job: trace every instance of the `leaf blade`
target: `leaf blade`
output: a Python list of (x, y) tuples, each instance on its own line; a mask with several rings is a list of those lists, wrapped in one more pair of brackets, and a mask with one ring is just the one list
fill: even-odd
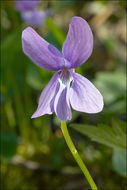
[[(96, 126), (76, 124), (71, 124), (70, 127), (71, 127), (82, 134), (87, 136), (92, 139), (92, 140), (105, 145), (109, 146), (113, 148), (118, 148), (124, 150), (126, 150), (127, 146), (126, 145), (126, 133), (119, 133), (119, 129), (116, 134), (116, 131), (114, 131), (113, 127), (108, 126), (103, 124), (99, 124), (96, 128)], [(122, 126), (118, 126), (121, 127), (122, 129)]]

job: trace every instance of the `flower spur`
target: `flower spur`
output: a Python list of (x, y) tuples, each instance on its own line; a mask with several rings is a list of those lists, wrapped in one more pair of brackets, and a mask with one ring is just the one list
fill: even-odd
[(92, 32), (88, 24), (85, 20), (80, 17), (75, 16), (71, 20), (69, 27), (69, 29), (66, 40), (63, 45), (61, 54), (59, 50), (39, 36), (31, 27), (25, 29), (22, 34), (22, 44), (24, 53), (34, 62), (39, 66), (45, 69), (53, 71), (57, 71), (41, 94), (38, 107), (36, 111), (32, 116), (32, 118), (40, 117), (45, 114), (51, 114), (55, 112), (58, 118), (62, 121), (72, 120), (71, 106), (75, 110), (82, 112), (89, 113), (95, 113), (100, 112), (103, 108), (103, 98), (101, 94), (95, 86), (87, 79), (79, 74), (75, 73), (74, 69), (83, 64), (90, 56), (92, 52), (93, 48), (93, 37)]

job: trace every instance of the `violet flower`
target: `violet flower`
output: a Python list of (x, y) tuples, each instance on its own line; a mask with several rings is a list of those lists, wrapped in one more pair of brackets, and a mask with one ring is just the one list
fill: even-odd
[(36, 8), (39, 3), (39, 0), (31, 0), (33, 1), (27, 0), (16, 0), (15, 2), (15, 6), (18, 11), (20, 11), (22, 19), (28, 24), (33, 26), (36, 27), (43, 26), (45, 22), (46, 17), (51, 16), (53, 11), (51, 10), (53, 9), (48, 9), (47, 11), (37, 10)]
[(15, 6), (17, 10), (21, 12), (25, 11), (32, 10), (38, 5), (39, 1), (37, 0), (31, 0), (33, 1), (29, 0), (15, 0)]
[(90, 56), (92, 52), (93, 46), (93, 37), (92, 32), (87, 22), (83, 19), (75, 16), (71, 20), (67, 37), (66, 41), (64, 43), (62, 50), (62, 54), (52, 45), (39, 36), (33, 29), (29, 27), (24, 30), (22, 34), (22, 44), (24, 53), (34, 62), (39, 66), (47, 70), (57, 71), (41, 94), (38, 107), (36, 111), (32, 116), (32, 118), (40, 117), (45, 114), (51, 114), (55, 112), (58, 118), (63, 121), (71, 120), (72, 116), (71, 109), (71, 105), (74, 110), (82, 112), (89, 113), (95, 113), (100, 112), (103, 108), (103, 98), (98, 90), (89, 80), (77, 73), (75, 73), (74, 69), (83, 64)]
[(21, 13), (21, 16), (22, 18), (26, 23), (34, 26), (37, 27), (44, 25), (45, 21), (45, 19), (47, 16), (47, 15), (46, 11), (37, 10), (33, 10), (31, 11), (26, 11)]

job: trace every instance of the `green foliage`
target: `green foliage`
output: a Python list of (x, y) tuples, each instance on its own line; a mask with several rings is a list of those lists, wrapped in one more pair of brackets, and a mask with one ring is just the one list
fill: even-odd
[(107, 40), (106, 38), (105, 41), (105, 45), (107, 49), (107, 50), (111, 55), (115, 49), (117, 45), (117, 38), (116, 40), (115, 36), (108, 36)]
[(119, 149), (114, 149), (113, 152), (112, 162), (115, 170), (117, 173), (124, 177), (127, 177), (127, 152)]
[(123, 150), (125, 150), (127, 149), (126, 138), (127, 138), (126, 133), (126, 127), (125, 122), (124, 122), (117, 120), (113, 120), (112, 125), (112, 127), (109, 126), (104, 124), (98, 124), (97, 127), (95, 126), (79, 124), (71, 124), (71, 127), (82, 134), (86, 135), (92, 139), (92, 140), (105, 145), (109, 146), (113, 148), (119, 148)]
[(112, 127), (102, 124), (98, 124), (96, 128), (96, 126), (87, 125), (71, 124), (71, 127), (77, 131), (84, 135), (86, 135), (92, 139), (92, 140), (97, 142), (108, 146), (112, 148), (113, 148), (113, 150), (112, 163), (115, 171), (122, 176), (125, 177), (127, 176), (126, 165), (127, 167), (127, 159), (126, 161), (127, 155), (127, 146), (126, 141), (127, 139), (126, 126), (125, 122), (122, 121), (117, 119), (113, 119), (112, 122)]
[(59, 36), (55, 38), (55, 36), (51, 33), (50, 32), (46, 35), (48, 36), (45, 36), (45, 40), (49, 42), (50, 44), (54, 45), (57, 49), (61, 50), (61, 45), (57, 40), (58, 37), (59, 39)]
[(39, 90), (37, 89), (42, 89), (42, 77), (40, 71), (39, 73), (39, 68), (34, 64), (30, 63), (28, 66), (27, 74), (26, 79), (27, 83), (33, 88)]
[(76, 4), (76, 1), (78, 0), (68, 0), (66, 1), (60, 0), (57, 2), (57, 6), (60, 8), (63, 8)]
[(47, 18), (46, 21), (46, 25), (49, 30), (59, 43), (61, 46), (62, 46), (64, 42), (66, 37), (65, 36), (65, 35), (61, 29), (57, 26), (55, 24), (51, 18)]
[(5, 159), (7, 160), (12, 158), (16, 153), (18, 144), (18, 137), (16, 135), (10, 134), (1, 134), (0, 137), (0, 156)]
[(104, 102), (107, 106), (108, 111), (115, 112), (125, 112), (125, 108), (126, 94), (126, 75), (124, 70), (122, 69), (118, 70), (120, 71), (110, 72), (98, 72), (96, 75), (96, 79), (94, 81), (95, 86), (100, 90), (104, 98)]

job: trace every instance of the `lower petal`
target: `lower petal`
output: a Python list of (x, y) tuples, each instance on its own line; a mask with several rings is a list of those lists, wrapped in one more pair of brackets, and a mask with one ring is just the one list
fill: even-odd
[(54, 74), (54, 75), (46, 87), (42, 92), (39, 100), (39, 104), (37, 109), (35, 113), (33, 114), (31, 118), (34, 118), (39, 117), (45, 114), (52, 114), (54, 111), (53, 105), (54, 99), (58, 89), (58, 78), (59, 74), (58, 73)]
[(97, 113), (101, 111), (102, 111), (103, 107), (103, 98), (101, 94), (95, 86), (87, 79), (79, 74), (71, 72), (72, 75), (74, 80), (70, 90), (70, 101), (72, 108), (78, 111), (89, 113)]
[(65, 87), (60, 84), (59, 86), (59, 90), (56, 96), (54, 103), (54, 110), (58, 118), (62, 121), (64, 121), (71, 120), (72, 116), (70, 105), (69, 100), (69, 87)]

